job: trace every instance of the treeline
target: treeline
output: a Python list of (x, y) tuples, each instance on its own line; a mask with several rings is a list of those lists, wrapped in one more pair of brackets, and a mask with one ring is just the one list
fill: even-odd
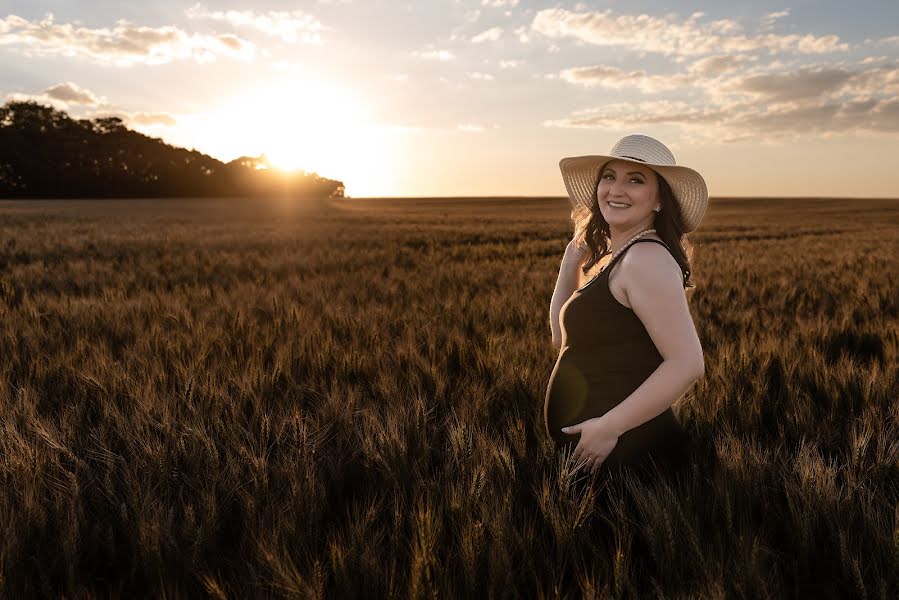
[(344, 196), (344, 186), (342, 182), (303, 172), (288, 173), (268, 168), (263, 158), (242, 157), (226, 163), (196, 151), (172, 146), (160, 140), (128, 129), (120, 118), (73, 119), (63, 111), (31, 101), (7, 103), (0, 107), (0, 198), (214, 197), (272, 196), (313, 197)]

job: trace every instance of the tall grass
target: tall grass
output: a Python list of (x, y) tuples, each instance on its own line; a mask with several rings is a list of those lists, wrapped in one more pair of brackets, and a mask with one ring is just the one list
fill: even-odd
[(548, 322), (549, 299), (569, 232), (565, 200), (346, 200), (291, 207), (259, 201), (0, 202), (0, 365), (0, 589), (6, 597), (533, 597), (897, 597), (899, 593), (899, 203), (873, 200), (713, 200), (702, 227), (693, 237), (695, 288), (688, 297), (706, 357), (706, 373), (678, 407), (694, 443), (689, 469), (677, 478), (638, 477), (627, 472), (587, 478), (553, 450), (542, 426), (543, 394), (555, 357)]

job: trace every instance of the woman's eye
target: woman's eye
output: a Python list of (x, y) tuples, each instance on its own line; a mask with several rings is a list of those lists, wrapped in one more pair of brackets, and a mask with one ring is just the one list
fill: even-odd
[[(629, 181), (635, 181), (638, 183), (643, 183), (642, 179), (636, 177), (632, 177)], [(610, 173), (603, 175), (603, 179), (613, 178), (614, 176)]]

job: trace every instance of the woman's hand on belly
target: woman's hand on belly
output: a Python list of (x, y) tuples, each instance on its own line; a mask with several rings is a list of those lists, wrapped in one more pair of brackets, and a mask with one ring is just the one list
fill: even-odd
[(569, 434), (581, 434), (577, 445), (572, 456), (576, 463), (582, 460), (584, 465), (594, 472), (598, 471), (601, 465), (617, 445), (619, 436), (603, 422), (601, 417), (595, 417), (574, 425), (562, 428), (562, 432)]

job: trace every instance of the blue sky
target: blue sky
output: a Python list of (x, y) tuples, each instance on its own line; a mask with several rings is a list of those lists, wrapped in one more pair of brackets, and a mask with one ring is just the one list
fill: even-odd
[(0, 8), (0, 93), (4, 100), (34, 98), (81, 117), (120, 115), (133, 129), (225, 159), (264, 153), (279, 167), (306, 169), (343, 180), (350, 195), (565, 195), (557, 163), (564, 156), (607, 152), (617, 139), (632, 132), (653, 135), (669, 146), (679, 162), (702, 172), (713, 196), (790, 195), (897, 196), (899, 175), (891, 162), (899, 147), (899, 2), (690, 3), (640, 2), (540, 2), (505, 0), (406, 2), (343, 0), (212, 2), (54, 2), (13, 0)]

